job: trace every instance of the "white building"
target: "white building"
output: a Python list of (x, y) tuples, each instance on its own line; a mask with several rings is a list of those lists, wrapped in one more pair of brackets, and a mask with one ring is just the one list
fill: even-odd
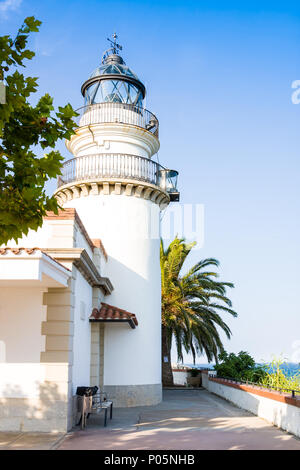
[(81, 87), (86, 105), (79, 110), (78, 127), (67, 146), (75, 157), (66, 162), (55, 194), (64, 209), (57, 215), (50, 213), (45, 217), (42, 228), (23, 237), (16, 246), (12, 241), (8, 247), (0, 248), (0, 430), (23, 431), (68, 431), (76, 420), (75, 396), (77, 386), (98, 385), (107, 392), (117, 406), (151, 405), (161, 401), (161, 327), (159, 243), (160, 211), (180, 197), (176, 187), (177, 172), (165, 169), (152, 159), (159, 147), (157, 118), (142, 106), (146, 88), (137, 77), (126, 65), (118, 53), (118, 45), (114, 42), (112, 49), (106, 52), (101, 65)]

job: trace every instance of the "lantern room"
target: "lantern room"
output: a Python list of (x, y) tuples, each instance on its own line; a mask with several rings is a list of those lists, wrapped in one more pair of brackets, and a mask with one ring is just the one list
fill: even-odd
[(143, 107), (143, 100), (145, 97), (145, 87), (134, 72), (127, 66), (121, 56), (118, 53), (116, 46), (106, 52), (102, 59), (102, 65), (97, 67), (88, 79), (82, 86), (81, 91), (85, 101), (85, 106), (95, 104), (108, 102), (121, 103), (127, 104), (139, 107)]

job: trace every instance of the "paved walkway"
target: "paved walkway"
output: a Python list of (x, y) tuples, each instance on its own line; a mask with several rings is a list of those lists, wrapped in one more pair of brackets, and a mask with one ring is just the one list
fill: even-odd
[(300, 450), (300, 440), (287, 433), (280, 430), (257, 417), (204, 390), (165, 390), (163, 402), (156, 406), (121, 409), (115, 409), (113, 420), (108, 422), (107, 428), (103, 428), (103, 416), (90, 416), (87, 428), (83, 431), (77, 430), (67, 435), (59, 446), (59, 450), (68, 450), (77, 449), (133, 450), (145, 449), (154, 450), (165, 449), (184, 450), (215, 450), (219, 449), (238, 450), (248, 449), (253, 450), (259, 449), (284, 450)]
[(54, 450), (59, 444), (64, 437), (64, 434), (32, 433), (10, 432), (0, 432), (0, 451), (3, 450)]

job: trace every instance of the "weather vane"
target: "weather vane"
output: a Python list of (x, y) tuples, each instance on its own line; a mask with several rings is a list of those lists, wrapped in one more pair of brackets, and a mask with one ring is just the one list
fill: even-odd
[(113, 40), (112, 40), (109, 38), (107, 38), (112, 47), (105, 51), (102, 57), (102, 63), (105, 63), (105, 61), (110, 54), (118, 54), (120, 49), (121, 50), (122, 50), (122, 46), (116, 42), (117, 37), (118, 37), (116, 33), (115, 32), (112, 36)]
[(118, 52), (118, 50), (122, 50), (122, 46), (116, 42), (116, 40), (118, 37), (116, 33), (115, 33), (112, 35), (113, 41), (109, 38), (106, 39), (111, 43), (113, 52), (113, 54), (117, 54)]

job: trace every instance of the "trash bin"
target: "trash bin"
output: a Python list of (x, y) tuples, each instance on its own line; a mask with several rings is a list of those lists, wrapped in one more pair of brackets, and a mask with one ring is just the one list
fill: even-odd
[(88, 386), (81, 386), (77, 388), (76, 392), (77, 398), (77, 411), (81, 416), (78, 425), (81, 423), (82, 430), (86, 425), (86, 420), (91, 412), (93, 403), (93, 396), (97, 394), (98, 388), (97, 386), (92, 387)]
[(76, 395), (81, 396), (93, 396), (97, 393), (98, 389), (98, 387), (96, 386), (91, 387), (89, 386), (79, 386), (76, 391)]

